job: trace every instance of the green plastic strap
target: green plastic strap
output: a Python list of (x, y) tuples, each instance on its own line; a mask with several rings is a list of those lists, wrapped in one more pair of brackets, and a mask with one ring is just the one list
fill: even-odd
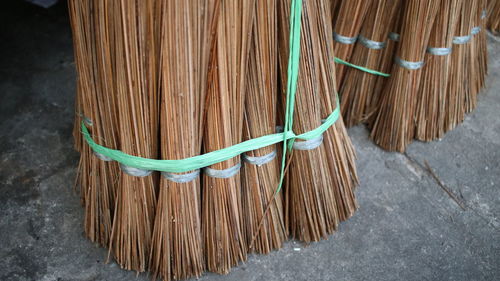
[(287, 102), (285, 112), (285, 122), (284, 131), (281, 133), (272, 134), (249, 140), (243, 142), (223, 149), (188, 158), (177, 160), (161, 160), (151, 159), (130, 155), (118, 150), (110, 149), (95, 143), (83, 121), (81, 123), (82, 133), (86, 141), (93, 151), (127, 166), (139, 169), (146, 170), (176, 173), (188, 172), (212, 165), (232, 158), (238, 156), (243, 153), (261, 148), (281, 142), (284, 142), (284, 147), (280, 181), (277, 192), (281, 189), (286, 161), (286, 151), (291, 148), (295, 139), (308, 140), (318, 137), (337, 121), (340, 115), (338, 96), (336, 100), (336, 108), (324, 121), (320, 126), (312, 130), (296, 136), (292, 131), (294, 106), (297, 78), (298, 80), (300, 49), (300, 29), (302, 0), (292, 0), (290, 26), (290, 50), (288, 71), (287, 92)]
[(318, 137), (338, 120), (340, 114), (338, 102), (337, 107), (333, 113), (329, 115), (323, 124), (311, 131), (296, 136), (292, 131), (268, 135), (242, 142), (233, 146), (215, 151), (192, 157), (178, 160), (161, 160), (151, 159), (130, 155), (118, 150), (110, 149), (96, 143), (92, 138), (83, 121), (81, 124), (82, 133), (86, 141), (92, 150), (124, 165), (140, 169), (167, 172), (178, 173), (190, 171), (198, 169), (233, 158), (243, 153), (261, 148), (281, 142), (285, 140), (298, 139), (306, 140)]
[(352, 64), (339, 58), (335, 57), (334, 60), (335, 63), (337, 63), (349, 66), (354, 68), (368, 73), (385, 77), (390, 77), (390, 74), (385, 73), (370, 69), (360, 66)]
[[(292, 0), (290, 16), (290, 40), (287, 80), (287, 88), (286, 99), (285, 118), (284, 129), (282, 162), (280, 172), (280, 178), (276, 192), (276, 193), (280, 191), (283, 183), (285, 173), (286, 161), (286, 154), (288, 150), (292, 148), (295, 138), (286, 139), (286, 135), (292, 131), (293, 123), (293, 116), (297, 83), (300, 61), (300, 38), (301, 20), (302, 0)], [(319, 134), (314, 137), (321, 135)]]

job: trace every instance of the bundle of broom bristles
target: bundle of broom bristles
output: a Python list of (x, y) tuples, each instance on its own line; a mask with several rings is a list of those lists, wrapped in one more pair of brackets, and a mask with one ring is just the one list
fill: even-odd
[(488, 0), (487, 15), (487, 28), (496, 35), (500, 35), (500, 1), (496, 0)]
[[(109, 256), (125, 269), (140, 272), (149, 271), (153, 277), (165, 280), (195, 277), (207, 271), (224, 274), (252, 253), (266, 253), (281, 248), (290, 237), (307, 243), (326, 238), (336, 230), (339, 223), (351, 217), (357, 208), (354, 192), (357, 182), (354, 151), (341, 117), (320, 136), (309, 140), (296, 140), (284, 162), (284, 174), (280, 170), (284, 151), (279, 144), (260, 148), (198, 170), (176, 173), (145, 170), (128, 166), (92, 149), (82, 133), (82, 121), (92, 140), (100, 146), (148, 159), (179, 160), (230, 147), (244, 141), (276, 133), (283, 124), (286, 99), (290, 38), (291, 0), (108, 0), (69, 1), (77, 71), (76, 119), (74, 132), (76, 147), (81, 153), (77, 181), (85, 211), (84, 230), (89, 239), (109, 249)], [(302, 2), (298, 80), (296, 87), (293, 132), (298, 135), (316, 129), (337, 107), (337, 91), (334, 59), (332, 3), (328, 0), (315, 0)]]
[[(484, 85), (487, 72), (486, 26), (488, 14), (488, 4), (486, 0), (435, 0), (427, 1), (395, 0), (354, 0), (340, 2), (335, 10), (337, 14), (334, 37), (334, 47), (339, 60), (337, 66), (337, 76), (342, 114), (348, 127), (364, 122), (371, 131), (371, 137), (375, 143), (387, 150), (404, 152), (412, 140), (430, 141), (442, 138), (446, 132), (453, 129), (464, 120), (466, 114), (474, 110), (477, 104), (477, 96)], [(499, 1), (489, 1), (490, 11), (494, 10), (492, 6), (498, 6)]]
[[(281, 248), (290, 237), (307, 243), (326, 238), (336, 230), (339, 223), (351, 217), (357, 208), (354, 192), (357, 182), (354, 150), (344, 127), (367, 123), (374, 142), (387, 150), (404, 151), (414, 139), (429, 141), (441, 138), (460, 123), (477, 106), (477, 95), (484, 85), (487, 72), (486, 26), (493, 30), (499, 25), (487, 17), (498, 19), (498, 1), (473, 0), (173, 0), (85, 0), (69, 2), (78, 77), (74, 136), (77, 150), (81, 153), (77, 181), (85, 211), (84, 229), (89, 239), (109, 249), (109, 254), (122, 268), (139, 272), (149, 271), (153, 277), (165, 280), (195, 277), (207, 271), (224, 274), (252, 253), (266, 253)], [(192, 170), (172, 172), (138, 169), (94, 150), (89, 138), (100, 146), (128, 155), (160, 160), (181, 160), (229, 148), (246, 141), (278, 133), (283, 126), (297, 135), (316, 129), (340, 108), (342, 116), (317, 138), (262, 147)], [(301, 5), (300, 41), (292, 36), (295, 25), (297, 5)], [(297, 70), (289, 64), (297, 56), (290, 46), (301, 46)], [(293, 88), (294, 101), (288, 96)]]

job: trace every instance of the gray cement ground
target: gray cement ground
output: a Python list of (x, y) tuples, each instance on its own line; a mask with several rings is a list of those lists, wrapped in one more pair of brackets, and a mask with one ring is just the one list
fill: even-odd
[[(362, 183), (357, 192), (361, 208), (351, 220), (341, 224), (338, 232), (327, 240), (307, 246), (291, 241), (282, 249), (267, 256), (252, 256), (226, 277), (207, 273), (200, 280), (485, 280), (499, 280), (500, 270), (500, 92), (500, 40), (489, 37), (490, 73), (486, 90), (480, 95), (478, 108), (455, 130), (447, 134), (443, 140), (430, 143), (414, 142), (405, 154), (384, 152), (369, 141), (367, 132), (361, 125), (349, 130), (359, 155), (358, 167)], [(82, 224), (83, 211), (72, 188), (78, 156), (72, 148), (72, 128), (75, 75), (70, 32), (64, 4), (48, 10), (33, 7), (20, 1), (2, 1), (0, 14), (0, 193), (0, 280), (149, 280), (147, 276), (121, 270), (115, 263), (105, 264), (106, 250), (97, 247), (84, 238)], [(438, 181), (454, 194), (464, 209), (445, 192)], [(434, 179), (424, 166), (426, 160), (440, 180)]]

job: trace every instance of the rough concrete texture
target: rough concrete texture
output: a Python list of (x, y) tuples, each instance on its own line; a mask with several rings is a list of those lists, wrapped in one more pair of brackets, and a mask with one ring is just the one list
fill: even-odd
[[(414, 142), (405, 154), (384, 152), (372, 143), (365, 128), (359, 125), (349, 131), (359, 155), (358, 165), (361, 182), (357, 194), (361, 208), (352, 219), (340, 225), (339, 231), (327, 240), (307, 246), (293, 241), (280, 250), (266, 256), (252, 256), (226, 277), (207, 273), (200, 280), (468, 280), (498, 280), (500, 273), (500, 117), (500, 44), (498, 39), (489, 37), (490, 73), (485, 90), (481, 93), (477, 110), (466, 118), (465, 122), (440, 141), (429, 143)], [(0, 280), (149, 280), (148, 275), (123, 271), (114, 263), (105, 264), (107, 251), (94, 245), (84, 237), (82, 223), (83, 212), (77, 195), (72, 188), (78, 157), (72, 146), (71, 136), (75, 79), (71, 37), (65, 5), (60, 4), (48, 10), (32, 6), (21, 1), (2, 1), (0, 11), (0, 258)], [(425, 168), (426, 160), (443, 185), (453, 194), (464, 208), (451, 198)]]

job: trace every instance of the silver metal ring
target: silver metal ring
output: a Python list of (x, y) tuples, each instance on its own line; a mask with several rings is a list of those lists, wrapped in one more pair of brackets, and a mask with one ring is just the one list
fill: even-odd
[(470, 35), (466, 35), (464, 36), (457, 36), (453, 37), (453, 44), (465, 44), (469, 42), (471, 40), (472, 36)]
[(479, 26), (475, 26), (477, 27), (473, 27), (471, 31), (471, 35), (476, 35), (480, 33), (481, 29), (481, 27)]
[(98, 158), (103, 161), (110, 162), (108, 161), (113, 161), (113, 159), (109, 157), (95, 151), (93, 151), (93, 154)]
[(186, 174), (180, 174), (168, 172), (161, 172), (161, 175), (168, 180), (178, 183), (184, 183), (192, 181), (196, 179), (200, 174), (200, 170), (198, 169), (196, 170)]
[(443, 56), (451, 54), (452, 48), (434, 47), (428, 47), (427, 49), (427, 53), (438, 56)]
[(333, 34), (334, 40), (340, 43), (345, 44), (353, 44), (357, 41), (358, 37), (358, 36), (353, 37), (349, 37), (341, 35), (335, 32)]
[(129, 175), (139, 177), (145, 177), (150, 175), (153, 171), (149, 170), (145, 170), (132, 167), (121, 164), (120, 163), (120, 167), (123, 172)]
[(256, 157), (257, 156), (249, 156), (245, 153), (242, 154), (242, 157), (244, 161), (250, 164), (261, 166), (271, 161), (276, 157), (278, 151), (274, 150), (272, 152), (265, 155)]
[(314, 149), (318, 147), (322, 144), (323, 140), (323, 135), (319, 135), (321, 136), (315, 138), (304, 141), (295, 141), (293, 144), (292, 148), (298, 150), (310, 150)]
[(361, 44), (367, 48), (371, 49), (378, 50), (385, 48), (386, 44), (386, 42), (380, 42), (369, 39), (361, 35), (359, 35), (359, 38), (358, 38)]
[(397, 56), (394, 59), (396, 63), (397, 64), (402, 67), (411, 70), (416, 70), (421, 68), (422, 66), (423, 68), (424, 63), (423, 61), (415, 62), (408, 61), (404, 60)]
[(220, 170), (214, 169), (207, 167), (204, 168), (204, 171), (207, 176), (217, 178), (229, 178), (235, 176), (239, 171), (241, 167), (241, 163), (239, 163), (234, 166), (226, 169)]

